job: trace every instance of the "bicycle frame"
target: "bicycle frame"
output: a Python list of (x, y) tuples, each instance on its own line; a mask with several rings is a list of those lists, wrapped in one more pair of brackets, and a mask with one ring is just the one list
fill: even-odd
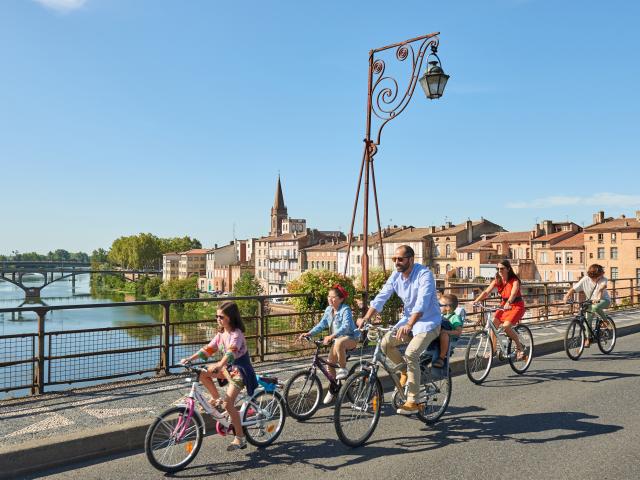
[[(507, 350), (506, 352), (502, 341), (499, 341), (501, 336), (511, 340), (506, 333), (504, 327), (501, 325), (500, 327), (496, 327), (493, 322), (493, 317), (492, 313), (496, 311), (505, 310), (501, 308), (492, 309), (487, 307), (481, 306), (483, 313), (486, 317), (486, 321), (483, 330), (488, 333), (492, 332), (496, 338), (496, 348), (501, 356), (501, 361), (503, 357), (508, 359)], [(516, 353), (515, 351), (510, 354), (515, 358)]]

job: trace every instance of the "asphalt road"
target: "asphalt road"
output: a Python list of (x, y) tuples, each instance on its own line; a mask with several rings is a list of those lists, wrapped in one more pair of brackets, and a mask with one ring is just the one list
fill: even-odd
[[(415, 478), (446, 479), (450, 478), (579, 479), (640, 479), (640, 364), (640, 333), (619, 338), (614, 353), (608, 356), (600, 354), (595, 345), (587, 350), (580, 361), (572, 362), (563, 352), (534, 359), (530, 371), (519, 377), (507, 366), (495, 367), (483, 386), (474, 386), (464, 375), (453, 378), (453, 395), (449, 410), (437, 425), (429, 427), (414, 419), (396, 415), (387, 404), (375, 433), (365, 447), (348, 449), (337, 440), (332, 421), (333, 409), (325, 408), (304, 424), (287, 417), (284, 432), (275, 444), (261, 452), (250, 446), (247, 450), (229, 453), (222, 449), (230, 439), (208, 435), (198, 456), (188, 468), (176, 474), (177, 478), (207, 478), (213, 475), (246, 479), (381, 478)], [(146, 479), (164, 477), (149, 465), (143, 452), (130, 455), (115, 456), (44, 472), (28, 478), (77, 479)]]

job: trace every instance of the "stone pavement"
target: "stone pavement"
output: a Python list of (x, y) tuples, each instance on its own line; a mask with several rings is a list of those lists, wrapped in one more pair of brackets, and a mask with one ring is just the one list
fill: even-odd
[[(140, 449), (148, 426), (156, 415), (173, 404), (178, 403), (188, 391), (190, 384), (185, 381), (186, 376), (155, 377), (48, 394), (37, 397), (29, 397), (0, 401), (0, 477), (14, 478), (17, 473), (122, 451)], [(542, 325), (530, 325), (534, 335), (535, 355), (539, 356), (562, 350), (567, 320)], [(258, 373), (270, 373), (284, 380), (293, 372), (311, 363), (309, 358), (261, 363), (255, 366)], [(611, 313), (617, 325), (619, 335), (640, 331), (640, 310), (627, 310)], [(454, 375), (464, 371), (464, 337), (454, 353), (451, 364)], [(599, 353), (595, 344), (585, 355)]]

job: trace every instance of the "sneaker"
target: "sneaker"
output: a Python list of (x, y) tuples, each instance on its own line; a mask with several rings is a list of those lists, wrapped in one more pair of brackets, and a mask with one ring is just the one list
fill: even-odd
[(400, 374), (399, 383), (401, 387), (404, 387), (406, 385), (408, 377), (406, 371), (402, 371)]
[(419, 411), (419, 407), (415, 402), (411, 401), (406, 401), (405, 404), (400, 407), (397, 411), (398, 414), (405, 415), (411, 415), (416, 413)]
[(341, 380), (347, 378), (349, 372), (348, 371), (346, 368), (339, 368), (338, 370), (337, 368), (336, 380)]
[[(242, 437), (235, 437), (233, 442), (229, 445), (228, 446), (226, 450), (230, 452), (233, 451), (247, 448), (247, 442), (245, 437), (244, 436)], [(235, 443), (237, 441), (240, 443)]]
[(334, 397), (333, 393), (330, 391), (328, 391), (323, 401), (323, 404), (327, 405), (331, 403), (333, 401)]

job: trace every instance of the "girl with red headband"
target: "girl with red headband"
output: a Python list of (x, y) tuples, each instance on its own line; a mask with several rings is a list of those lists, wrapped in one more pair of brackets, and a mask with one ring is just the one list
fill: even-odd
[[(330, 334), (324, 337), (323, 342), (326, 346), (334, 342), (328, 357), (330, 363), (337, 363), (339, 367), (336, 373), (335, 368), (329, 367), (329, 371), (338, 380), (346, 378), (348, 374), (346, 367), (346, 351), (356, 348), (360, 333), (354, 322), (351, 308), (345, 303), (348, 293), (341, 285), (334, 285), (328, 292), (328, 305), (319, 323), (308, 332), (300, 335), (299, 339), (316, 334), (325, 329), (330, 328)], [(325, 404), (332, 403), (333, 395), (329, 390), (324, 400)]]

